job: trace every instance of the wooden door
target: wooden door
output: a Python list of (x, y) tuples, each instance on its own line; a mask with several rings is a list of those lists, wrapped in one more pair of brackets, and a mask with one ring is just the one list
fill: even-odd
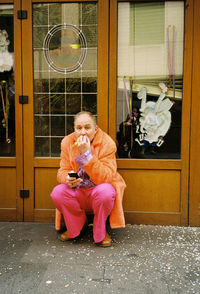
[(79, 111), (86, 110), (93, 112), (97, 116), (99, 126), (107, 132), (108, 124), (107, 118), (108, 110), (108, 7), (108, 1), (52, 1), (22, 0), (22, 10), (27, 11), (28, 18), (22, 21), (22, 28), (23, 92), (28, 98), (28, 103), (24, 107), (23, 117), (24, 121), (24, 188), (29, 191), (29, 198), (24, 199), (24, 221), (54, 221), (54, 207), (49, 193), (57, 183), (56, 174), (59, 166), (60, 143), (62, 138), (73, 130), (73, 115)]
[(20, 190), (22, 190), (24, 186), (23, 179), (23, 146), (22, 142), (23, 134), (22, 121), (23, 105), (19, 103), (19, 96), (22, 95), (21, 56), (21, 21), (18, 17), (18, 10), (21, 10), (20, 1), (15, 1), (5, 0), (0, 2), (0, 26), (1, 42), (0, 57), (1, 61), (0, 70), (0, 150), (0, 220), (5, 221), (19, 221), (23, 220), (23, 200), (20, 196)]
[[(164, 1), (157, 3), (153, 1), (123, 1), (111, 0), (110, 9), (110, 51), (109, 67), (110, 69), (109, 86), (109, 133), (114, 139), (118, 139), (117, 134), (118, 130), (117, 119), (121, 110), (117, 103), (122, 101), (125, 109), (130, 97), (134, 97), (138, 111), (142, 111), (143, 107), (137, 95), (144, 83), (150, 101), (159, 97), (160, 90), (158, 86), (159, 80), (163, 82), (173, 77), (176, 84), (176, 76), (177, 64), (183, 64), (182, 73), (183, 78), (182, 97), (181, 115), (179, 119), (181, 128), (179, 132), (180, 144), (178, 154), (167, 154), (161, 153), (158, 145), (149, 144), (145, 146), (146, 141), (140, 142), (140, 137), (136, 137), (142, 148), (138, 153), (127, 153), (128, 143), (122, 146), (125, 156), (118, 159), (118, 168), (127, 183), (123, 202), (127, 222), (141, 224), (188, 225), (188, 219), (189, 148), (190, 128), (190, 118), (192, 59), (193, 24), (193, 1)], [(173, 44), (178, 48), (177, 37), (179, 33), (177, 19), (172, 18), (177, 8), (177, 14), (183, 13), (182, 20), (183, 25), (180, 31), (185, 33), (182, 42), (182, 49), (178, 52), (174, 49), (175, 59), (180, 57), (178, 53), (183, 50), (184, 54), (181, 61), (177, 63), (173, 73), (168, 73), (167, 65), (171, 53), (167, 49), (167, 43), (169, 47)], [(175, 128), (172, 133), (173, 138), (171, 146), (175, 146), (177, 138)], [(180, 99), (174, 94), (174, 107), (178, 106)], [(168, 33), (173, 28), (174, 34), (170, 44)], [(170, 99), (171, 82), (167, 82), (168, 90), (167, 94)], [(146, 146), (152, 147), (151, 152), (143, 154)], [(161, 28), (163, 23), (163, 29), (155, 36), (156, 27)], [(151, 101), (152, 118), (155, 103)], [(153, 24), (157, 15), (160, 24)], [(124, 90), (124, 97), (121, 89), (121, 95), (118, 99), (120, 87)], [(142, 113), (140, 119), (140, 128), (143, 121)], [(129, 121), (124, 119), (123, 126)], [(157, 147), (156, 154), (152, 148)], [(166, 54), (160, 58), (165, 50)], [(146, 136), (143, 132), (139, 135)], [(125, 78), (124, 86), (122, 78)], [(129, 96), (126, 102), (127, 92)], [(121, 133), (123, 129), (120, 123)], [(130, 92), (128, 81), (130, 81)], [(160, 63), (155, 64), (159, 59)], [(154, 76), (154, 81), (150, 75)], [(140, 148), (139, 143), (136, 148)], [(123, 51), (121, 55), (119, 50)], [(164, 65), (161, 72), (161, 66)], [(174, 91), (176, 91), (173, 83)]]

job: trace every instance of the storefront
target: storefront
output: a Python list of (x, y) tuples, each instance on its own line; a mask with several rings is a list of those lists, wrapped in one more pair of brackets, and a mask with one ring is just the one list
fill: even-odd
[(200, 162), (198, 152), (200, 141), (198, 134), (200, 124), (198, 80), (199, 73), (200, 26), (198, 21), (200, 14), (200, 4), (198, 0), (176, 1), (120, 1), (114, 0), (84, 1), (19, 0), (13, 1), (0, 1), (0, 188), (0, 221), (54, 221), (55, 210), (49, 195), (56, 182), (56, 175), (59, 164), (60, 143), (64, 135), (73, 131), (73, 115), (82, 110), (90, 111), (97, 116), (98, 125), (116, 141), (118, 169), (127, 183), (123, 204), (127, 223), (200, 226), (200, 171)]

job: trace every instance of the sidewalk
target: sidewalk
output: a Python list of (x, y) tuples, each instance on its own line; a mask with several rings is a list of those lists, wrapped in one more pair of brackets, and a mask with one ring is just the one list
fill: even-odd
[(52, 223), (22, 223), (0, 222), (0, 294), (15, 294), (19, 293), (28, 294), (60, 294), (65, 293), (90, 294), (108, 294), (113, 293), (128, 294), (164, 294), (175, 293), (179, 294), (190, 293), (200, 294), (200, 228), (127, 225), (125, 229), (112, 230), (111, 234), (113, 241), (112, 246), (108, 248), (102, 248), (95, 245), (92, 238), (92, 226), (88, 227), (86, 234), (74, 241), (62, 242), (57, 239), (57, 234)]

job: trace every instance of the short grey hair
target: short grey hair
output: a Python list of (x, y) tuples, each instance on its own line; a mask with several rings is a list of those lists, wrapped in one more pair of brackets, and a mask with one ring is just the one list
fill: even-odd
[(86, 114), (87, 115), (91, 118), (94, 123), (95, 127), (97, 125), (97, 121), (95, 116), (90, 112), (84, 111), (80, 111), (82, 112), (78, 112), (74, 117), (74, 125), (75, 123), (75, 122), (78, 118), (79, 117), (82, 115)]

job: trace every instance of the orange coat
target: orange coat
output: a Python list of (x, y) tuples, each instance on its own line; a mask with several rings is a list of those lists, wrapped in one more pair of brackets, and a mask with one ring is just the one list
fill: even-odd
[[(116, 149), (116, 145), (109, 135), (104, 132), (99, 128), (97, 128), (97, 131), (93, 140), (91, 144), (91, 149), (93, 157), (88, 163), (82, 166), (87, 174), (89, 175), (91, 181), (97, 185), (103, 183), (111, 183), (116, 190), (116, 198), (113, 209), (110, 216), (110, 222), (111, 228), (115, 228), (124, 227), (125, 225), (124, 215), (123, 211), (122, 204), (123, 193), (126, 185), (123, 179), (117, 171), (116, 156), (115, 157)], [(66, 183), (66, 178), (69, 171), (73, 170), (77, 172), (78, 170), (78, 165), (75, 160), (76, 157), (80, 155), (78, 148), (75, 144), (77, 138), (74, 132), (71, 135), (65, 136), (61, 143), (61, 155), (60, 168), (57, 174), (57, 179), (59, 183)]]

